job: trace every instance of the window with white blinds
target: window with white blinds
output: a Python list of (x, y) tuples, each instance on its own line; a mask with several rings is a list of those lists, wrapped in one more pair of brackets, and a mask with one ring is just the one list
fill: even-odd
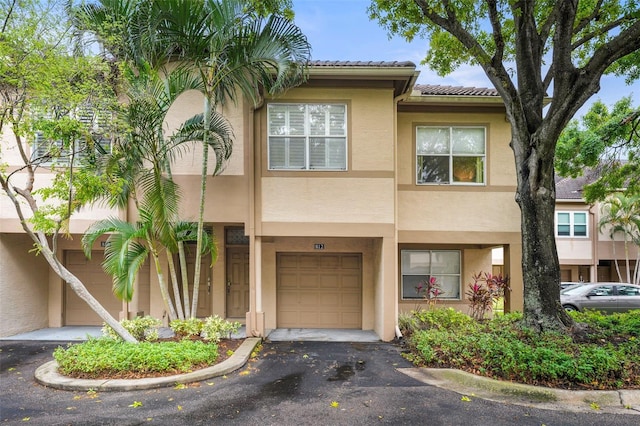
[[(42, 165), (53, 165), (68, 166), (73, 158), (74, 164), (80, 164), (91, 156), (107, 153), (111, 153), (111, 137), (109, 137), (112, 118), (110, 114), (103, 111), (97, 110), (92, 107), (86, 106), (77, 109), (71, 116), (86, 126), (94, 142), (90, 143), (83, 139), (74, 141), (72, 146), (64, 147), (61, 140), (52, 140), (44, 137), (43, 133), (38, 130), (35, 134), (31, 156), (32, 162)], [(50, 115), (44, 114), (40, 117), (49, 120), (53, 119)]]
[(270, 170), (346, 170), (347, 158), (347, 122), (346, 105), (342, 104), (269, 104), (268, 109), (268, 162)]

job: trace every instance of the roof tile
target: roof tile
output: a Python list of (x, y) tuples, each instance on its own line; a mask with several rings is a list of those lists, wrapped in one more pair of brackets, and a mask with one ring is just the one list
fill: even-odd
[(497, 90), (489, 88), (463, 87), (459, 86), (431, 85), (417, 84), (414, 89), (420, 91), (421, 95), (443, 96), (444, 95), (473, 96), (499, 96)]
[(410, 61), (321, 61), (315, 60), (317, 61), (312, 61), (308, 64), (313, 67), (369, 67), (392, 68), (399, 68), (410, 67), (415, 68), (416, 65)]
[(588, 184), (592, 183), (598, 179), (600, 173), (598, 169), (585, 168), (583, 175), (574, 178), (570, 177), (562, 177), (558, 175), (555, 176), (556, 200), (579, 200), (583, 198), (583, 187)]

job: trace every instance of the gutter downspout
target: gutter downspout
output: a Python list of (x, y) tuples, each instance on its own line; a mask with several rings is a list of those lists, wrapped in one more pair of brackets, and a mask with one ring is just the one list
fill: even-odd
[(258, 309), (262, 310), (262, 291), (258, 291), (258, 281), (261, 287), (261, 266), (262, 256), (257, 253), (256, 240), (256, 168), (260, 166), (260, 159), (256, 158), (256, 144), (260, 142), (260, 135), (255, 133), (261, 128), (256, 123), (256, 112), (263, 108), (265, 104), (265, 97), (260, 95), (258, 102), (251, 106), (250, 128), (251, 142), (248, 148), (249, 152), (248, 171), (249, 214), (248, 223), (248, 233), (250, 244), (249, 248), (250, 286), (250, 302), (249, 311), (247, 314), (247, 326), (251, 324), (251, 329), (247, 328), (246, 332), (247, 336), (263, 337), (264, 330), (258, 330)]
[(408, 82), (403, 93), (394, 98), (394, 236), (396, 249), (394, 254), (396, 270), (396, 284), (394, 287), (395, 291), (394, 295), (395, 301), (394, 305), (395, 307), (395, 335), (397, 340), (404, 339), (400, 329), (398, 320), (399, 314), (398, 281), (397, 283), (398, 275), (397, 271), (398, 267), (398, 193), (397, 189), (398, 175), (398, 104), (410, 96), (419, 74), (417, 70)]
[(599, 244), (599, 237), (600, 233), (597, 225), (596, 216), (596, 207), (593, 203), (588, 210), (590, 215), (590, 219), (592, 224), (592, 230), (593, 230), (591, 239), (592, 243), (592, 251), (593, 255), (592, 264), (592, 271), (594, 275), (590, 280), (592, 282), (598, 282), (598, 266), (600, 261), (599, 256), (599, 252), (598, 248)]

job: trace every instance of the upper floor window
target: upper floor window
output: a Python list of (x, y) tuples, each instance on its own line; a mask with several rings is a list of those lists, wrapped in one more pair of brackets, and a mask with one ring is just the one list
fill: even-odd
[(587, 212), (572, 212), (560, 211), (556, 213), (556, 230), (557, 236), (578, 237), (588, 237), (587, 228)]
[(268, 169), (273, 170), (347, 170), (347, 109), (345, 104), (268, 104)]
[(417, 184), (485, 184), (486, 132), (485, 127), (450, 127), (418, 126), (416, 130)]
[[(72, 161), (78, 165), (94, 156), (111, 152), (112, 141), (108, 129), (112, 127), (111, 120), (111, 115), (102, 111), (98, 111), (91, 107), (85, 106), (77, 109), (74, 113), (68, 115), (86, 126), (91, 139), (80, 138), (65, 146), (61, 140), (53, 140), (46, 138), (42, 131), (36, 131), (31, 152), (31, 158), (33, 162), (42, 165), (53, 165), (68, 166)], [(52, 120), (51, 114), (45, 114), (41, 118)]]
[(423, 299), (423, 294), (417, 289), (421, 282), (427, 281), (433, 276), (439, 285), (440, 290), (439, 299), (448, 299), (459, 300), (461, 297), (461, 262), (460, 251), (454, 250), (401, 250), (401, 283), (402, 299)]

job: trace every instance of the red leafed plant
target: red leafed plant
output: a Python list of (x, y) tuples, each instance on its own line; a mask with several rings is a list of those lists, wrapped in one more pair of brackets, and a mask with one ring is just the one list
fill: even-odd
[(418, 294), (423, 296), (430, 306), (434, 305), (437, 301), (438, 297), (442, 294), (442, 289), (441, 291), (440, 285), (437, 281), (436, 277), (432, 276), (427, 279), (420, 282), (416, 287), (416, 291)]
[(493, 309), (493, 304), (498, 298), (503, 297), (506, 291), (510, 291), (509, 282), (509, 276), (493, 275), (490, 273), (479, 273), (472, 276), (473, 282), (469, 284), (466, 293), (471, 310), (471, 315), (474, 319), (479, 320), (483, 319), (487, 313)]

